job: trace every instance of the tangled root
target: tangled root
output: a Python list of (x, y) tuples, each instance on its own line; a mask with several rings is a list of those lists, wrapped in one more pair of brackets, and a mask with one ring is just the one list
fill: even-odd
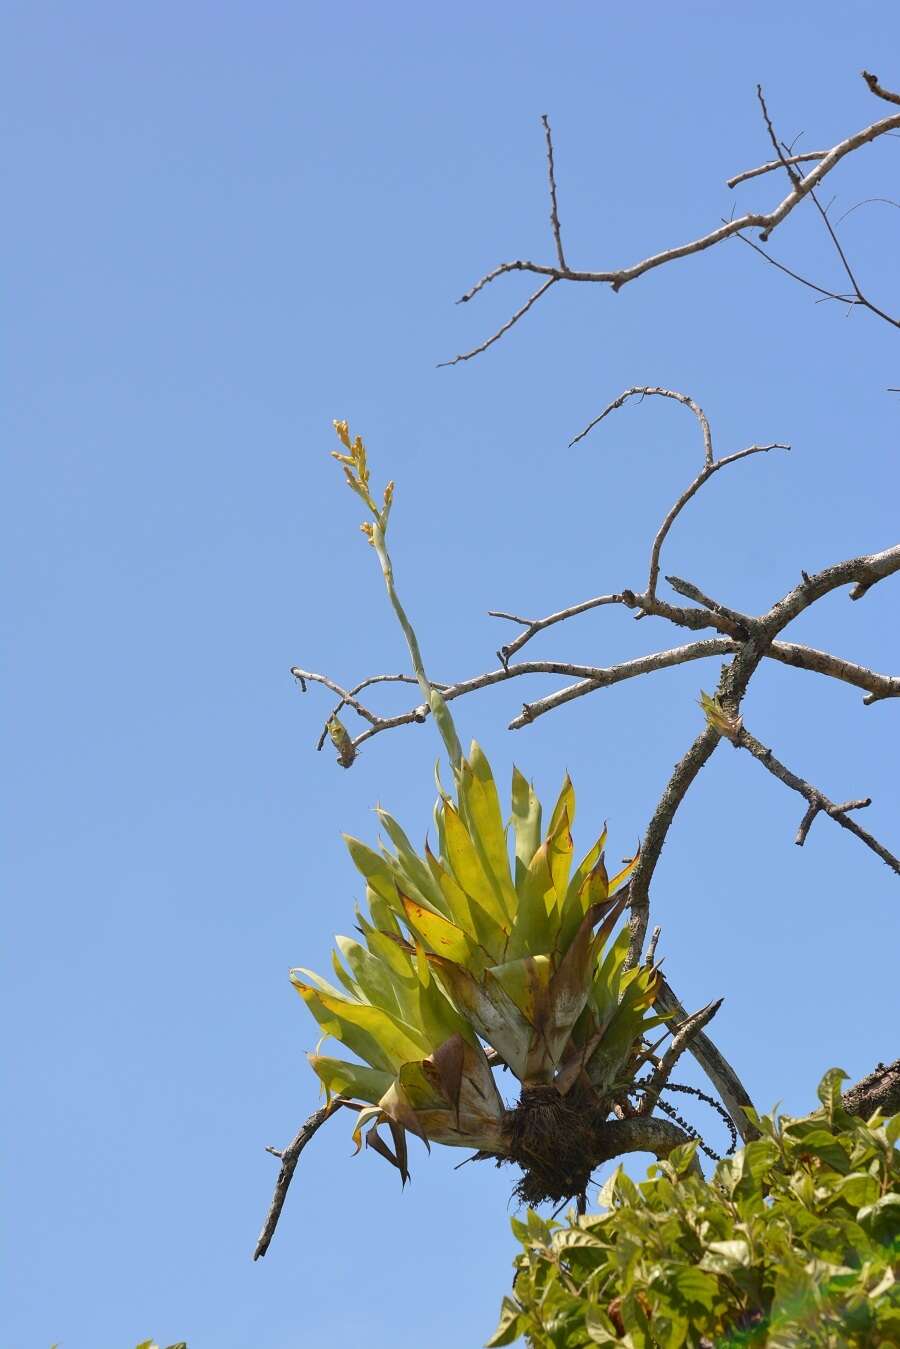
[(584, 1194), (595, 1161), (595, 1133), (589, 1121), (593, 1111), (584, 1111), (585, 1102), (562, 1097), (556, 1087), (551, 1084), (523, 1088), (518, 1105), (506, 1115), (505, 1130), (508, 1140), (508, 1160), (515, 1162), (524, 1173), (514, 1189), (514, 1196), (531, 1207), (546, 1202), (560, 1203)]

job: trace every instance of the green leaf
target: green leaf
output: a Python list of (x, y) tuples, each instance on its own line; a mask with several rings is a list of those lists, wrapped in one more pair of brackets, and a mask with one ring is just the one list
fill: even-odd
[(687, 1266), (676, 1269), (674, 1276), (674, 1283), (682, 1297), (688, 1302), (699, 1304), (708, 1309), (712, 1307), (718, 1288), (717, 1281), (709, 1275), (695, 1266)]
[(818, 1158), (834, 1170), (844, 1175), (851, 1169), (847, 1152), (838, 1140), (824, 1128), (815, 1128), (808, 1132), (798, 1141), (797, 1148), (801, 1155), (809, 1155)]
[(506, 1346), (512, 1344), (520, 1337), (524, 1330), (523, 1319), (520, 1315), (520, 1309), (510, 1298), (504, 1297), (498, 1326), (494, 1333), (486, 1343), (486, 1349), (496, 1349), (500, 1346)]
[(824, 1075), (819, 1085), (817, 1092), (819, 1099), (822, 1103), (830, 1120), (834, 1118), (835, 1111), (842, 1107), (841, 1090), (841, 1082), (848, 1079), (848, 1073), (838, 1068), (831, 1068)]
[(744, 1197), (760, 1189), (762, 1179), (778, 1159), (778, 1149), (771, 1140), (763, 1138), (748, 1143), (743, 1149), (740, 1155), (740, 1179), (736, 1191), (737, 1196)]
[(880, 1186), (875, 1177), (866, 1172), (853, 1172), (841, 1178), (832, 1192), (831, 1203), (841, 1201), (855, 1208), (865, 1205), (871, 1205), (878, 1199), (880, 1192)]
[(601, 1309), (595, 1306), (588, 1305), (585, 1310), (585, 1328), (591, 1343), (600, 1345), (621, 1344), (622, 1342), (611, 1320)]
[(672, 1149), (667, 1158), (669, 1164), (678, 1176), (682, 1176), (690, 1171), (699, 1147), (699, 1140), (693, 1139)]

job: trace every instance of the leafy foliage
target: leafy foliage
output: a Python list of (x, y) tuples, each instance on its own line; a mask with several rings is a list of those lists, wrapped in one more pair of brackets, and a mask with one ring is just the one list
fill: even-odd
[(648, 1169), (648, 1180), (636, 1185), (619, 1167), (600, 1191), (604, 1213), (570, 1218), (565, 1224), (545, 1221), (532, 1212), (512, 1226), (525, 1251), (517, 1257), (513, 1296), (504, 1299), (500, 1325), (488, 1345), (509, 1345), (523, 1335), (535, 1349), (621, 1344), (633, 1349), (667, 1349), (706, 1345), (843, 1348), (900, 1344), (900, 1161), (897, 1149), (900, 1118), (863, 1120), (847, 1114), (841, 1105), (841, 1071), (833, 1068), (818, 1088), (823, 1109), (804, 1118), (754, 1117), (762, 1136), (719, 1164), (709, 1182), (688, 1171), (697, 1143), (687, 1144)]
[[(653, 969), (624, 970), (628, 930), (610, 941), (627, 899), (626, 882), (638, 859), (633, 857), (610, 879), (604, 861), (605, 830), (573, 870), (575, 791), (567, 777), (544, 832), (540, 802), (524, 777), (514, 769), (512, 788), (512, 859), (496, 786), (487, 758), (475, 742), (453, 766), (455, 798), (442, 791), (434, 812), (437, 854), (427, 845), (419, 855), (396, 820), (383, 809), (377, 813), (388, 841), (378, 852), (354, 837), (346, 839), (352, 860), (365, 881), (368, 916), (357, 910), (360, 940), (339, 935), (333, 961), (338, 986), (305, 969), (292, 970), (293, 983), (325, 1035), (339, 1040), (358, 1061), (311, 1053), (310, 1061), (328, 1093), (359, 1104), (355, 1142), (373, 1147), (407, 1175), (405, 1130), (429, 1142), (471, 1147), (502, 1157), (511, 1153), (509, 1116), (494, 1080), (493, 1068), (507, 1066), (525, 1089), (549, 1087), (559, 1099), (576, 1094), (593, 1108), (609, 1110), (611, 1094), (632, 1078), (647, 1056), (642, 1036), (663, 1019), (647, 1014), (656, 989)], [(377, 1132), (381, 1124), (391, 1130), (393, 1150)]]

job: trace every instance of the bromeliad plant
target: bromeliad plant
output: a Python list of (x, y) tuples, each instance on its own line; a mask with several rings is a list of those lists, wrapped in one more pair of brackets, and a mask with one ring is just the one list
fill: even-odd
[[(365, 881), (368, 914), (356, 909), (360, 940), (339, 935), (333, 961), (339, 987), (303, 968), (292, 971), (291, 979), (325, 1036), (340, 1041), (359, 1061), (313, 1053), (309, 1058), (329, 1097), (359, 1109), (354, 1139), (379, 1151), (407, 1177), (406, 1131), (425, 1141), (472, 1148), (481, 1154), (518, 1162), (526, 1175), (518, 1190), (530, 1202), (582, 1194), (591, 1168), (588, 1120), (603, 1121), (652, 1052), (644, 1037), (665, 1018), (649, 1014), (657, 977), (654, 967), (625, 968), (629, 931), (613, 932), (628, 901), (627, 883), (637, 856), (610, 879), (604, 860), (605, 830), (573, 870), (574, 789), (567, 776), (544, 832), (540, 802), (526, 779), (514, 769), (512, 787), (513, 859), (497, 789), (488, 761), (476, 742), (464, 757), (446, 702), (428, 680), (413, 630), (397, 598), (384, 539), (394, 486), (389, 484), (380, 509), (372, 502), (364, 444), (350, 438), (346, 423), (335, 424), (346, 453), (336, 453), (350, 485), (373, 515), (362, 527), (379, 556), (391, 602), (403, 627), (420, 687), (448, 750), (454, 791), (440, 790), (434, 815), (437, 849), (418, 854), (393, 816), (377, 811), (388, 842), (377, 851), (355, 838), (346, 838), (352, 860)], [(494, 1078), (496, 1068), (507, 1068), (521, 1086), (518, 1104), (507, 1110)], [(336, 717), (328, 728), (341, 756), (353, 752)], [(378, 1133), (386, 1125), (394, 1148)]]

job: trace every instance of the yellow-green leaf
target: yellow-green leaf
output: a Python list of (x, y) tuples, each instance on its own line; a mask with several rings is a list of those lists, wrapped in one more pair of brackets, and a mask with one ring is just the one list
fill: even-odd
[(468, 964), (472, 953), (472, 943), (461, 928), (447, 919), (424, 908), (406, 896), (401, 895), (406, 921), (413, 932), (423, 940), (430, 951), (463, 964)]
[(548, 830), (548, 836), (552, 836), (560, 826), (561, 818), (565, 815), (569, 829), (574, 821), (576, 805), (574, 787), (567, 772), (564, 779), (560, 793), (551, 816), (550, 824)]
[(396, 1070), (403, 1062), (423, 1057), (431, 1048), (421, 1031), (380, 1008), (322, 992), (303, 982), (292, 973), (292, 982), (325, 1033), (338, 1040), (371, 1065), (389, 1071)]
[(532, 786), (515, 766), (512, 775), (512, 818), (515, 836), (516, 880), (517, 888), (521, 876), (526, 871), (540, 843), (541, 835), (541, 806)]
[(388, 1089), (394, 1077), (389, 1072), (338, 1059), (310, 1053), (306, 1056), (325, 1088), (328, 1097), (341, 1096), (376, 1104)]
[(454, 877), (467, 895), (482, 907), (499, 926), (508, 932), (510, 924), (505, 909), (484, 869), (465, 824), (451, 802), (447, 801), (444, 808), (444, 824), (448, 861)]
[(346, 834), (343, 837), (354, 864), (365, 878), (371, 889), (388, 903), (396, 905), (396, 892), (393, 876), (386, 859), (358, 839)]
[(516, 897), (510, 873), (507, 840), (497, 790), (488, 762), (477, 743), (473, 741), (470, 752), (470, 761), (462, 761), (460, 773), (460, 795), (475, 844), (486, 872), (492, 880), (508, 917), (515, 913)]

